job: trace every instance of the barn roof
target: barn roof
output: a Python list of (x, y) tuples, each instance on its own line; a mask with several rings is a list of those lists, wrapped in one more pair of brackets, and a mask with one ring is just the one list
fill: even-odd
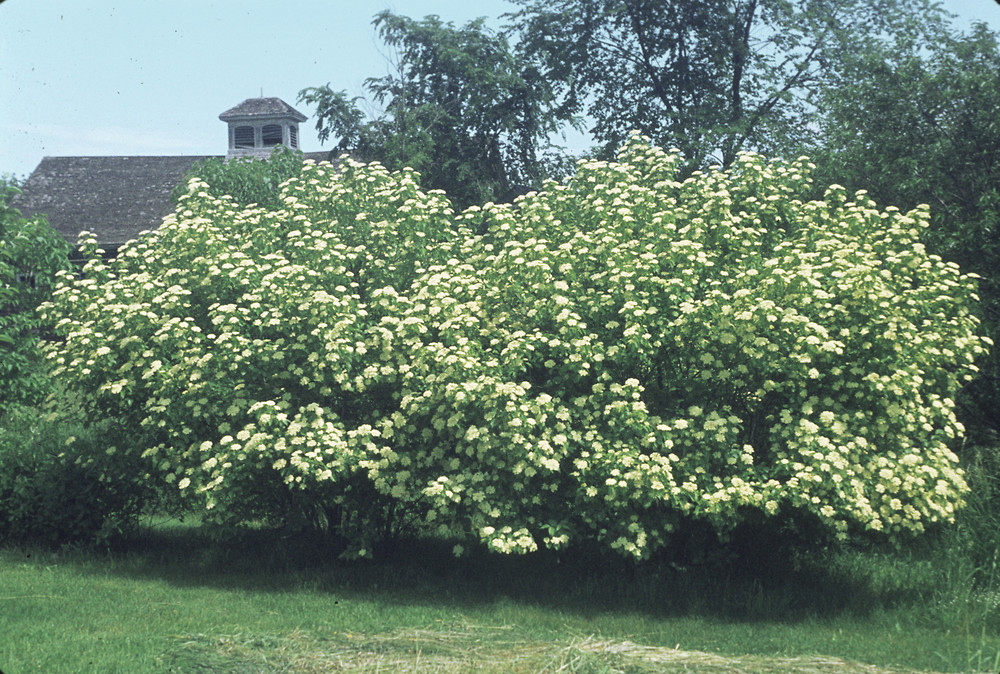
[[(74, 245), (83, 230), (95, 233), (99, 246), (110, 251), (137, 237), (141, 231), (158, 229), (164, 217), (174, 212), (174, 203), (170, 195), (197, 161), (213, 158), (208, 156), (88, 156), (84, 157), (45, 157), (24, 183), (13, 204), (26, 216), (45, 214), (53, 228)], [(320, 161), (328, 158), (328, 152), (305, 153), (304, 158)]]
[(116, 247), (136, 237), (140, 231), (155, 229), (174, 208), (171, 193), (197, 161), (208, 158), (203, 156), (88, 156), (84, 157), (45, 157), (24, 183), (14, 205), (26, 216), (46, 214), (51, 225), (73, 244), (83, 230), (95, 232), (99, 245)]

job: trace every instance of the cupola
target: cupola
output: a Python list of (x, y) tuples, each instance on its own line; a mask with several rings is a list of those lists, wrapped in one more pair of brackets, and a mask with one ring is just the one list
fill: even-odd
[(299, 149), (298, 125), (308, 118), (280, 99), (273, 97), (248, 99), (219, 115), (220, 119), (228, 124), (228, 157), (241, 156), (267, 157), (278, 144), (293, 149)]

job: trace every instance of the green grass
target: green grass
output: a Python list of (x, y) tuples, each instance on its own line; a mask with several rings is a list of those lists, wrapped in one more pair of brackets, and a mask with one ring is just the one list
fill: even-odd
[(583, 672), (728, 671), (872, 671), (852, 662), (899, 670), (971, 671), (995, 669), (1000, 662), (996, 595), (956, 591), (964, 581), (935, 553), (843, 553), (823, 555), (775, 572), (679, 570), (664, 564), (635, 565), (585, 552), (512, 558), (476, 554), (455, 560), (446, 546), (418, 542), (383, 554), (381, 562), (339, 563), (335, 546), (324, 541), (283, 538), (270, 532), (249, 532), (237, 538), (214, 539), (198, 527), (161, 522), (113, 550), (104, 552), (9, 549), (0, 551), (0, 669), (8, 674), (73, 672), (572, 671)]

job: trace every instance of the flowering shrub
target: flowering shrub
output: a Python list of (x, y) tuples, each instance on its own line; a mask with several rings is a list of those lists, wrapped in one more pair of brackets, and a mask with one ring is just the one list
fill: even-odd
[(807, 514), (841, 538), (870, 529), (897, 537), (952, 518), (966, 487), (949, 444), (961, 434), (952, 399), (987, 345), (970, 310), (975, 280), (925, 252), (918, 239), (928, 212), (880, 211), (867, 197), (832, 186), (822, 201), (802, 202), (810, 165), (742, 155), (733, 167), (675, 180), (681, 158), (634, 138), (615, 163), (581, 162), (575, 175), (511, 206), (488, 205), (456, 214), (442, 193), (420, 191), (413, 172), (390, 173), (377, 165), (345, 164), (342, 173), (312, 162), (283, 186), (281, 209), (244, 208), (208, 194), (196, 179), (162, 229), (125, 248), (116, 262), (90, 261), (81, 280), (66, 275), (47, 310), (67, 339), (51, 353), (57, 372), (95, 414), (120, 420), (149, 468), (143, 478), (162, 480), (221, 519), (261, 518), (319, 522), (356, 537), (358, 554), (367, 554), (371, 540), (404, 525), (440, 537), (479, 541), (497, 552), (525, 552), (590, 537), (637, 558), (665, 545), (678, 523), (700, 519), (723, 533), (750, 517)]

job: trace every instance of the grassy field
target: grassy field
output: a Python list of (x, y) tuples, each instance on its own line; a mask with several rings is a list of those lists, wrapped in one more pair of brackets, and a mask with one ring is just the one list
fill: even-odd
[(638, 566), (581, 551), (519, 559), (475, 554), (455, 560), (447, 546), (416, 543), (385, 553), (378, 562), (338, 563), (332, 544), (255, 531), (221, 539), (188, 524), (161, 522), (108, 551), (6, 549), (0, 552), (0, 669), (7, 674), (27, 672), (465, 672), (782, 672), (991, 671), (1000, 667), (999, 596), (973, 591), (961, 576), (966, 572), (935, 553), (844, 552), (807, 557), (772, 573), (729, 566), (725, 572), (657, 564)]

